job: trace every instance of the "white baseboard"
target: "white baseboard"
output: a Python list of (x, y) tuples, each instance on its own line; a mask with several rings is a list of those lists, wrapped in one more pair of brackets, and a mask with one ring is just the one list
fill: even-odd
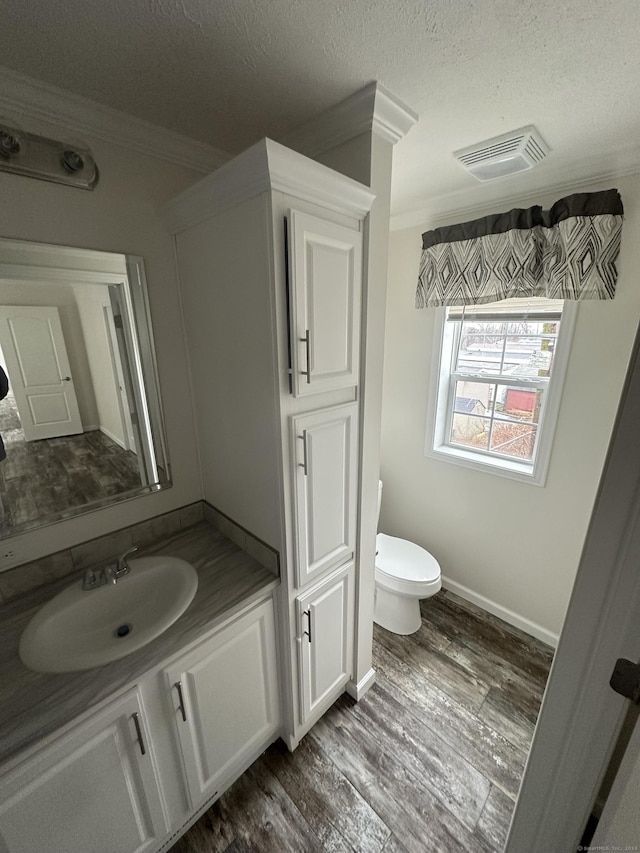
[(99, 428), (101, 432), (116, 444), (122, 448), (122, 449), (126, 449), (123, 441), (108, 430), (105, 427), (101, 426)]
[(375, 682), (376, 678), (376, 672), (372, 667), (359, 682), (349, 681), (346, 686), (346, 691), (351, 697), (357, 701), (361, 699)]
[(552, 632), (532, 621), (498, 604), (492, 600), (450, 579), (442, 576), (442, 587), (449, 590), (465, 600), (478, 606), (508, 623), (552, 647), (556, 649), (559, 639), (559, 635)]
[(83, 432), (95, 431), (99, 431), (119, 446), (125, 450), (125, 445), (121, 439), (117, 437), (104, 427), (100, 424), (92, 424), (90, 425), (83, 425)]

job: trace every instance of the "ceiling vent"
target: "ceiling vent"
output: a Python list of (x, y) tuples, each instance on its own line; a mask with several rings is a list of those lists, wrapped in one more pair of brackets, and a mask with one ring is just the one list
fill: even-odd
[(456, 158), (467, 171), (480, 181), (486, 181), (530, 169), (545, 158), (549, 149), (534, 126), (528, 126), (454, 152)]

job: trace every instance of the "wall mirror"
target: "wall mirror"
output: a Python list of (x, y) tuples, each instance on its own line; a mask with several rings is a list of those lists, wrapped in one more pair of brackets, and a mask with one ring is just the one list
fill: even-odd
[(0, 402), (0, 433), (7, 456), (0, 463), (1, 539), (171, 485), (143, 261), (136, 257), (0, 238), (0, 363), (8, 378), (9, 392)]

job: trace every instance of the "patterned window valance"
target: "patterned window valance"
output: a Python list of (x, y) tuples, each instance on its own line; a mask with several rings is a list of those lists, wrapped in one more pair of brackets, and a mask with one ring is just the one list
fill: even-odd
[(600, 192), (575, 194), (557, 201), (548, 212), (537, 206), (527, 209), (516, 209), (469, 222), (425, 232), (416, 297), (416, 308), (459, 305), (480, 304), (508, 298), (539, 297), (576, 300), (614, 298), (617, 277), (616, 262), (620, 247), (623, 209), (619, 191), (613, 189)]

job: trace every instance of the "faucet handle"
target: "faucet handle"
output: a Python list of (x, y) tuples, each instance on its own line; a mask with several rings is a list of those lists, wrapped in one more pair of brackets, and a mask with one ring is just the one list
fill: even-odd
[(118, 557), (117, 568), (117, 576), (120, 576), (128, 574), (130, 570), (130, 568), (127, 562), (127, 558), (137, 551), (139, 547), (135, 546), (126, 551)]
[(93, 568), (89, 568), (85, 573), (83, 578), (82, 589), (87, 590), (93, 589), (101, 584), (100, 577)]

